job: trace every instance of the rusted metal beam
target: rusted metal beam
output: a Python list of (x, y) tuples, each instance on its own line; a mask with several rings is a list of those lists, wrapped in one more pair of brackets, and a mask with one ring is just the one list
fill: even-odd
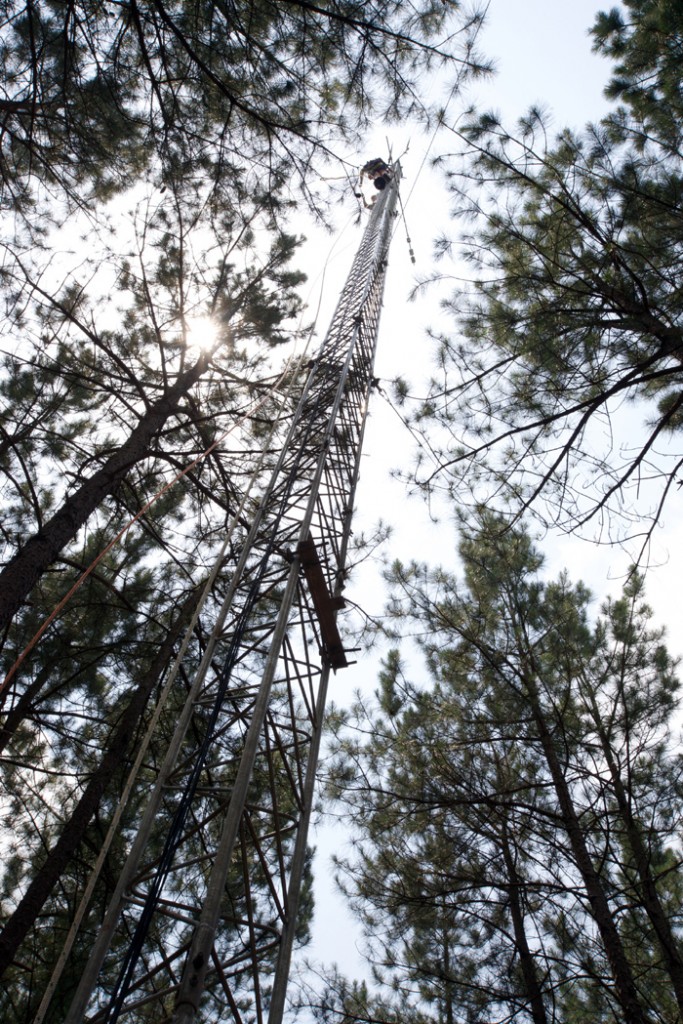
[(336, 612), (346, 606), (343, 597), (330, 595), (314, 542), (309, 534), (307, 539), (299, 542), (297, 552), (304, 575), (308, 584), (311, 596), (320, 627), (322, 642), (322, 655), (334, 669), (347, 667), (348, 663), (336, 622)]

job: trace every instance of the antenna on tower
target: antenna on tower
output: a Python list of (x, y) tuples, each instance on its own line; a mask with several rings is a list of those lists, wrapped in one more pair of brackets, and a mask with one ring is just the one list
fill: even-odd
[(324, 341), (307, 370), (282, 443), (236, 555), (201, 660), (184, 671), (192, 682), (174, 714), (175, 726), (110, 903), (65, 1023), (113, 1024), (116, 1020), (161, 1019), (187, 1024), (198, 1019), (281, 1024), (291, 957), (308, 869), (307, 841), (329, 677), (350, 664), (336, 617), (342, 608), (352, 516), (374, 364), (382, 296), (401, 171), (397, 161), (372, 205), (365, 230)]

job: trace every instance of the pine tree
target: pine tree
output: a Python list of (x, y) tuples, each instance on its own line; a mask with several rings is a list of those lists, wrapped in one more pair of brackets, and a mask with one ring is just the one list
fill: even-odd
[(628, 584), (623, 598), (606, 608), (595, 624), (589, 623), (587, 590), (563, 577), (547, 584), (539, 578), (542, 561), (525, 531), (488, 517), (460, 543), (465, 579), (415, 566), (393, 568), (394, 613), (417, 627), (433, 683), (430, 687), (407, 683), (398, 654), (391, 655), (380, 683), (379, 708), (358, 705), (352, 718), (361, 736), (346, 732), (340, 715), (333, 792), (348, 808), (357, 837), (352, 855), (342, 866), (344, 883), (371, 939), (375, 962), (400, 986), (417, 985), (439, 1021), (499, 1019), (652, 1021), (683, 1013), (678, 989), (679, 923), (671, 898), (681, 880), (673, 849), (679, 810), (678, 766), (668, 735), (678, 684), (660, 632), (651, 629), (640, 580)]
[[(508, 501), (572, 531), (590, 522), (619, 536), (640, 529), (645, 513), (654, 522), (678, 481), (679, 452), (668, 440), (680, 430), (683, 339), (681, 319), (682, 195), (680, 76), (683, 19), (679, 4), (632, 0), (625, 11), (600, 16), (594, 31), (595, 46), (617, 62), (609, 93), (622, 102), (611, 115), (582, 131), (551, 132), (542, 112), (533, 109), (511, 129), (494, 114), (474, 112), (458, 136), (458, 152), (445, 165), (458, 210), (472, 217), (463, 252), (473, 269), (472, 288), (453, 295), (447, 304), (455, 316), (454, 332), (438, 338), (443, 375), (436, 378), (426, 402), (418, 405), (437, 459), (437, 468), (419, 465), (416, 478), (426, 489), (443, 487), (455, 496), (472, 492), (476, 501)], [(645, 474), (651, 483), (641, 500), (633, 497)], [(446, 236), (438, 243), (444, 255), (452, 243)]]
[(181, 160), (215, 179), (258, 166), (266, 188), (276, 197), (296, 178), (307, 195), (315, 194), (310, 178), (311, 160), (329, 153), (338, 139), (354, 137), (371, 120), (428, 113), (419, 86), (420, 73), (442, 61), (455, 68), (478, 67), (471, 54), (447, 43), (453, 12), (459, 18), (458, 5), (432, 0), (406, 6), (383, 0), (335, 0), (321, 5), (303, 0), (224, 0), (220, 4), (146, 0), (125, 6), (81, 0), (67, 7), (35, 5), (18, 0), (4, 7), (0, 115), (4, 143), (0, 185), (16, 207), (28, 211), (41, 197), (33, 182), (58, 192), (77, 206), (131, 185), (151, 169), (154, 174)]
[(634, 0), (625, 0), (622, 7), (599, 13), (592, 31), (595, 49), (614, 60), (614, 74), (607, 87), (608, 97), (621, 101), (616, 113), (608, 118), (611, 128), (623, 137), (632, 138), (643, 148), (654, 143), (659, 149), (681, 157), (681, 133), (683, 126), (683, 105), (681, 101), (680, 72), (681, 41), (680, 32), (680, 12), (674, 0)]

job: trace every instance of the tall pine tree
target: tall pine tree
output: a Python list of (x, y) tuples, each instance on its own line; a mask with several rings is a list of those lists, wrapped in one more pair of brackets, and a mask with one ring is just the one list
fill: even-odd
[(680, 1016), (680, 923), (673, 899), (681, 883), (676, 848), (680, 803), (680, 768), (668, 734), (679, 688), (672, 662), (642, 600), (642, 583), (634, 579), (593, 625), (588, 615), (588, 591), (564, 577), (548, 584), (539, 577), (542, 561), (525, 531), (488, 517), (462, 540), (463, 579), (415, 565), (394, 567), (394, 613), (416, 628), (433, 682), (428, 686), (408, 683), (398, 653), (386, 662), (377, 707), (358, 706), (351, 720), (362, 732), (345, 731), (340, 720), (333, 792), (348, 809), (357, 836), (352, 855), (341, 865), (343, 882), (367, 929), (378, 968), (402, 987), (418, 986), (438, 1021), (507, 1019), (655, 1021)]

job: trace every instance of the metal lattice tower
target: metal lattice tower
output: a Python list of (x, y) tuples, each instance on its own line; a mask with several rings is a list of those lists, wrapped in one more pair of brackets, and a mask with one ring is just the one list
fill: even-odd
[(400, 172), (398, 163), (389, 186), (378, 195), (324, 342), (311, 364), (274, 468), (257, 506), (251, 506), (251, 526), (231, 565), (222, 606), (216, 610), (214, 629), (175, 720), (164, 759), (149, 782), (149, 799), (73, 1003), (66, 1022), (163, 1021), (184, 1024), (197, 1020), (278, 1024), (281, 1019), (299, 906), (307, 879), (307, 840), (329, 674), (348, 665), (336, 619), (343, 597), (351, 519), (370, 393), (382, 295)]

